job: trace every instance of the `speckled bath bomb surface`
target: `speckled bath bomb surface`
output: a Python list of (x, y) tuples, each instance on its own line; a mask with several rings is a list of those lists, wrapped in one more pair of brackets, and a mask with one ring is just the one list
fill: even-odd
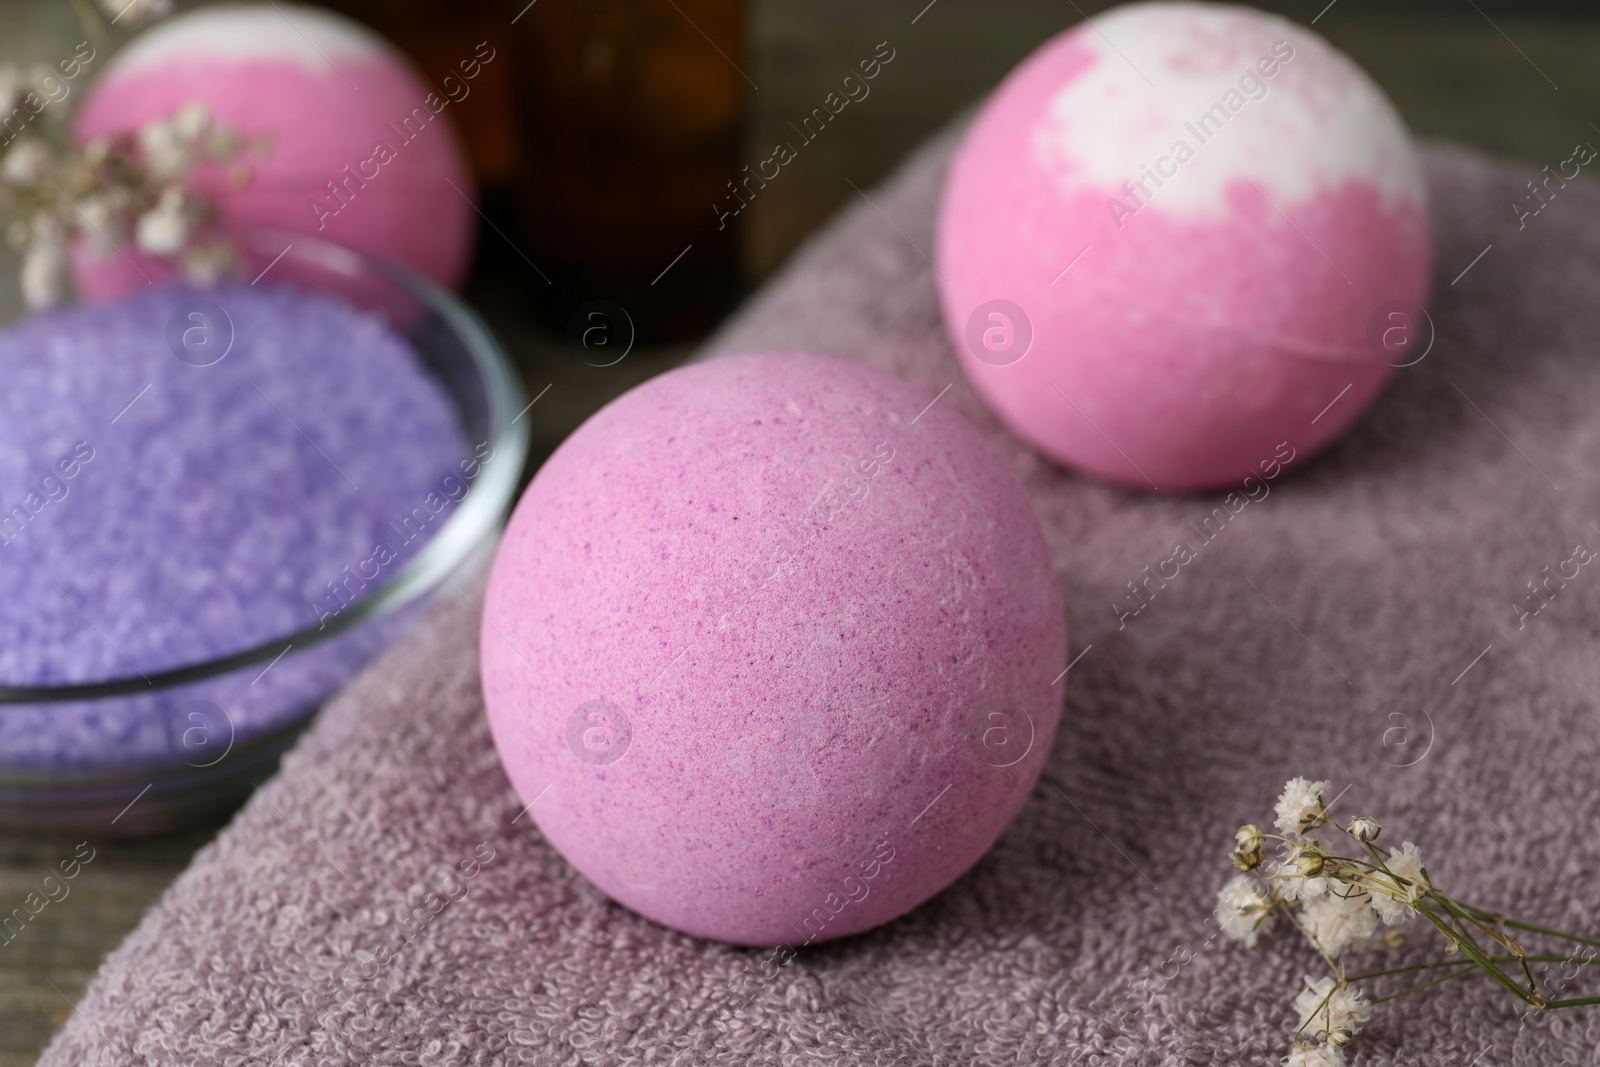
[(732, 356), (672, 372), (632, 390), (585, 423), (546, 463), (519, 504), (494, 563), (481, 647), (488, 714), (505, 768), (545, 836), (605, 893), (649, 918), (696, 935), (745, 944), (805, 944), (860, 931), (890, 920), (930, 897), (980, 858), (1020, 809), (1042, 769), (1060, 714), (1066, 639), (1063, 605), (1038, 522), (1014, 473), (965, 420), (918, 388), (860, 365), (812, 355)]
[(1357, 419), (1411, 352), (1393, 350), (1405, 330), (1421, 332), (1433, 250), (1424, 185), (1413, 145), (1392, 106), (1362, 70), (1307, 28), (1248, 8), (1206, 3), (1142, 3), (1114, 9), (1047, 42), (1013, 71), (976, 117), (950, 169), (940, 210), (936, 252), (946, 324), (970, 379), (1012, 429), (1050, 457), (1098, 477), (1143, 489), (1219, 488), (1262, 473), (1285, 441), (1302, 460), (1327, 445)]

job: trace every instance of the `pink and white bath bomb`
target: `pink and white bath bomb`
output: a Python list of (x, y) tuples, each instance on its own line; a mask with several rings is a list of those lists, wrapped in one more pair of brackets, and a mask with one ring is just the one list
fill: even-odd
[(1012, 72), (974, 120), (952, 164), (940, 209), (936, 253), (947, 329), (971, 380), (1009, 427), (1044, 453), (1094, 476), (1133, 487), (1183, 490), (1225, 486), (1266, 469), (1284, 442), (1302, 460), (1327, 445), (1363, 413), (1399, 364), (1384, 329), (1431, 330), (1422, 313), (1431, 269), (1431, 234), (1422, 173), (1407, 131), (1380, 90), (1353, 63), (1304, 26), (1245, 8), (1205, 3), (1142, 3), (1116, 8), (1049, 41)]
[[(462, 281), (474, 236), (473, 185), (443, 90), (427, 84), (397, 50), (362, 25), (323, 9), (286, 2), (216, 4), (158, 23), (119, 52), (93, 84), (75, 123), (79, 140), (136, 130), (195, 101), (205, 104), (214, 119), (249, 139), (266, 138), (270, 146), (265, 159), (250, 158), (251, 180), (242, 188), (231, 187), (222, 172), (202, 175), (202, 189), (221, 202), (222, 224), (303, 232), (399, 261), (447, 286)], [(92, 255), (84, 248), (73, 259), (79, 287), (93, 298), (111, 298), (170, 271), (167, 266), (126, 247), (123, 255)]]
[(480, 652), (488, 716), (506, 772), (546, 838), (599, 889), (648, 918), (694, 935), (743, 944), (800, 945), (866, 930), (903, 914), (957, 878), (993, 844), (1027, 799), (1051, 746), (1060, 711), (1066, 635), (1062, 601), (1038, 521), (1014, 472), (963, 418), (919, 388), (861, 365), (820, 356), (768, 354), (725, 358), (672, 371), (631, 390), (583, 424), (543, 466), (516, 509), (492, 569)]

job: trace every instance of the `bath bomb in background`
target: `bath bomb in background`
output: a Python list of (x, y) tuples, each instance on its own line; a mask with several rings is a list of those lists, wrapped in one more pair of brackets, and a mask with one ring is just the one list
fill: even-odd
[(992, 845), (1027, 800), (1050, 749), (1061, 708), (1066, 639), (1063, 604), (1039, 524), (1013, 471), (965, 420), (921, 390), (862, 365), (819, 356), (769, 354), (725, 358), (676, 370), (636, 387), (591, 418), (544, 464), (515, 511), (492, 569), (481, 649), (487, 711), (506, 771), (546, 838), (604, 893), (649, 918), (694, 935), (743, 944), (804, 944), (862, 931), (897, 917), (950, 884)]
[[(221, 203), (223, 224), (304, 232), (399, 261), (449, 287), (460, 283), (467, 268), (474, 234), (473, 186), (443, 88), (428, 84), (399, 52), (367, 28), (325, 9), (286, 3), (220, 3), (160, 22), (136, 38), (99, 72), (74, 123), (78, 140), (132, 131), (198, 100), (207, 106), (215, 120), (249, 139), (266, 138), (271, 146), (265, 157), (248, 159), (252, 179), (240, 189), (232, 187), (217, 167), (199, 175), (198, 187)], [(171, 267), (125, 247), (124, 255), (100, 255), (78, 248), (72, 262), (80, 290), (95, 300), (114, 297), (152, 280), (172, 275)]]
[(1431, 231), (1420, 164), (1395, 109), (1366, 75), (1310, 29), (1247, 8), (1199, 3), (1146, 3), (1116, 8), (1049, 41), (1014, 70), (982, 108), (954, 159), (943, 196), (936, 239), (944, 315), (953, 343), (978, 390), (1011, 428), (1048, 456), (1097, 477), (1132, 487), (1178, 490), (1221, 487), (1271, 468), (1284, 441), (1302, 461), (1336, 438), (1373, 401), (1397, 366), (1421, 357), (1407, 339), (1432, 329), (1423, 312), (1431, 268)]

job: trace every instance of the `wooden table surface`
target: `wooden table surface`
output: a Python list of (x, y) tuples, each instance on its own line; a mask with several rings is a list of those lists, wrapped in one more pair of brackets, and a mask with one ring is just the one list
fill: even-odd
[[(783, 139), (789, 119), (804, 114), (882, 40), (897, 51), (866, 99), (829, 127), (749, 208), (745, 255), (753, 278), (769, 272), (834, 211), (881, 178), (927, 135), (975, 100), (1040, 40), (1106, 4), (1015, 0), (999, 5), (973, 0), (875, 0), (756, 0), (752, 7), (747, 73), (758, 88), (750, 94), (749, 144), (760, 147)], [(1280, 0), (1273, 9), (1315, 26), (1368, 70), (1391, 96), (1415, 133), (1464, 142), (1527, 163), (1530, 177), (1546, 163), (1565, 159), (1576, 141), (1600, 137), (1600, 66), (1600, 11), (1590, 16), (1529, 13), (1547, 9), (1534, 3), (1417, 2), (1343, 0)], [(153, 840), (94, 842), (95, 858), (71, 884), (70, 896), (47, 907), (10, 942), (0, 941), (0, 1067), (30, 1064), (69, 1014), (100, 962), (215, 832), (202, 830)], [(516, 293), (480, 275), (471, 296), (524, 366), (532, 392), (553, 385), (537, 412), (535, 455), (540, 458), (607, 399), (683, 358), (685, 348), (638, 352), (603, 375), (573, 361), (560, 344), (518, 315)], [(0, 51), (5, 59), (46, 58), (76, 39), (66, 0), (0, 0)], [(0, 910), (17, 906), (60, 861), (72, 857), (77, 839), (0, 835)], [(15, 262), (0, 254), (0, 322), (14, 315)]]

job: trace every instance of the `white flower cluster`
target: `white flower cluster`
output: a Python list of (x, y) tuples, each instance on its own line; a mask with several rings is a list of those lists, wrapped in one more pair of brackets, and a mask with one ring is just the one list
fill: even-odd
[(1321, 1038), (1326, 1044), (1328, 1058), (1335, 1064), (1341, 1062), (1342, 1049), (1370, 1018), (1372, 1006), (1361, 992), (1329, 977), (1314, 980), (1308, 976), (1304, 979), (1306, 987), (1296, 998), (1295, 1009), (1300, 1021), (1300, 1034)]
[[(1274, 835), (1250, 823), (1238, 829), (1230, 859), (1239, 872), (1218, 893), (1216, 915), (1223, 932), (1249, 949), (1272, 928), (1280, 913), (1311, 942), (1333, 970), (1335, 977), (1306, 978), (1306, 989), (1295, 1002), (1299, 1017), (1292, 1051), (1284, 1062), (1291, 1067), (1342, 1067), (1345, 1046), (1367, 1021), (1372, 1007), (1363, 995), (1344, 981), (1343, 957), (1373, 946), (1381, 927), (1407, 922), (1432, 888), (1417, 846), (1408, 841), (1385, 858), (1373, 844), (1383, 830), (1375, 820), (1360, 815), (1342, 827), (1331, 819), (1325, 799), (1330, 782), (1295, 778), (1287, 782), (1274, 807)], [(1268, 863), (1265, 852), (1267, 840), (1277, 841), (1279, 858)], [(1396, 943), (1394, 931), (1384, 940)]]
[(168, 118), (149, 122), (138, 131), (137, 141), (149, 174), (158, 182), (182, 181), (199, 163), (231, 160), (244, 146), (237, 133), (226, 126), (215, 124), (207, 107), (200, 102), (189, 102)]
[(1217, 916), (1224, 934), (1252, 949), (1261, 934), (1270, 932), (1275, 919), (1274, 905), (1266, 889), (1256, 880), (1241, 874), (1233, 877), (1218, 894)]
[[(242, 185), (250, 175), (239, 159), (247, 146), (236, 131), (215, 122), (205, 105), (194, 101), (128, 135), (97, 138), (79, 148), (57, 127), (31, 128), (0, 147), (0, 207), (8, 217), (7, 238), (22, 251), (21, 289), (29, 307), (42, 308), (60, 301), (69, 245), (81, 239), (92, 253), (112, 256), (130, 244), (149, 256), (175, 258), (191, 280), (204, 285), (216, 281), (233, 263), (231, 245), (204, 232), (217, 215), (213, 202), (195, 189), (194, 177), (201, 167), (219, 167), (227, 183)], [(17, 67), (0, 65), (0, 115), (25, 91), (27, 83)]]

